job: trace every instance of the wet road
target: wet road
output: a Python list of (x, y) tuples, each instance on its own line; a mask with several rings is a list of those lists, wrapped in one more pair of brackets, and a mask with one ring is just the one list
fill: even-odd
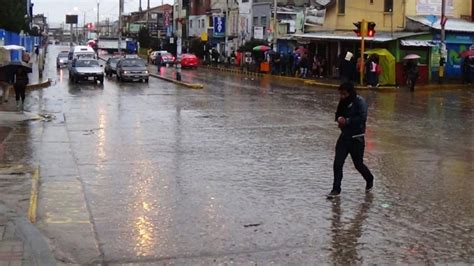
[[(376, 177), (374, 192), (366, 197), (364, 190), (365, 183), (348, 160), (346, 164), (341, 200), (327, 201), (323, 196), (331, 189), (333, 152), (338, 130), (333, 120), (338, 97), (334, 90), (309, 88), (296, 84), (246, 78), (226, 73), (213, 73), (206, 70), (185, 71), (183, 78), (206, 84), (204, 90), (191, 90), (152, 78), (149, 83), (118, 83), (115, 79), (107, 80), (103, 86), (90, 84), (68, 84), (67, 70), (56, 71), (53, 63), (47, 71), (57, 82), (51, 88), (29, 94), (29, 110), (53, 114), (56, 118), (49, 122), (34, 122), (30, 127), (31, 140), (26, 149), (33, 151), (32, 160), (42, 168), (37, 225), (50, 239), (59, 260), (78, 263), (163, 263), (195, 265), (230, 263), (243, 264), (312, 265), (326, 263), (344, 264), (441, 263), (474, 263), (474, 130), (474, 92), (469, 91), (377, 93), (361, 92), (370, 104), (365, 161)], [(51, 49), (49, 61), (54, 62), (56, 51)]]

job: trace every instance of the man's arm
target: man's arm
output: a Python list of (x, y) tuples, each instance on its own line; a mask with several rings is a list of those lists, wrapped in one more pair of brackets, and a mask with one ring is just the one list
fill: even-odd
[(349, 127), (355, 128), (362, 124), (366, 123), (368, 111), (368, 107), (365, 101), (361, 99), (358, 99), (358, 100), (354, 102), (355, 106), (355, 115), (346, 119), (346, 121), (345, 125)]

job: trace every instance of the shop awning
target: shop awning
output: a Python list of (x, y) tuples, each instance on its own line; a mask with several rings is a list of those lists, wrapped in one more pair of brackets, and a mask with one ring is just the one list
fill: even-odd
[[(318, 32), (299, 34), (294, 34), (293, 37), (297, 39), (320, 40), (329, 40), (352, 41), (357, 41), (361, 39), (361, 38), (357, 36), (353, 31), (322, 31)], [(375, 42), (385, 42), (413, 36), (427, 34), (423, 32), (393, 32), (393, 34), (390, 32), (377, 32), (374, 37), (366, 37), (365, 40)]]
[(402, 46), (417, 47), (431, 47), (436, 46), (434, 42), (429, 40), (401, 40), (400, 43)]
[[(448, 18), (448, 19), (445, 25), (445, 31), (462, 32), (469, 32), (474, 33), (474, 23), (466, 20), (453, 18)], [(422, 24), (429, 27), (437, 30), (441, 30), (440, 17), (432, 16), (407, 16), (407, 18), (411, 20)]]

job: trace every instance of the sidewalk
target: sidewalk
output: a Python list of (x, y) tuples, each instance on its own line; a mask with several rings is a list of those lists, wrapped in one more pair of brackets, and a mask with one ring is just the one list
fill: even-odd
[[(6, 206), (0, 200), (0, 266), (7, 265), (56, 265), (55, 259), (45, 239), (35, 226), (28, 221), (26, 214), (19, 211), (14, 211)], [(10, 91), (8, 101), (0, 104), (0, 149), (6, 149), (12, 146), (4, 144), (18, 122), (38, 119), (42, 119), (38, 115), (28, 112), (17, 112), (14, 91)], [(33, 61), (33, 73), (29, 75), (30, 83), (27, 88), (29, 90), (47, 87), (51, 84), (46, 78), (39, 79), (37, 63)], [(8, 183), (11, 178), (17, 180), (21, 177), (16, 173), (12, 173), (13, 169), (7, 165), (0, 165), (0, 180), (4, 183)], [(21, 196), (29, 198), (30, 194)], [(8, 189), (8, 187), (2, 187), (2, 189)], [(3, 194), (7, 194), (5, 190)]]
[[(302, 78), (286, 76), (274, 75), (263, 73), (249, 72), (242, 70), (236, 66), (230, 66), (226, 67), (221, 65), (217, 67), (210, 66), (204, 65), (199, 66), (205, 68), (211, 70), (227, 72), (242, 75), (257, 77), (270, 77), (276, 79), (300, 82), (306, 85), (311, 86), (315, 86), (319, 88), (331, 88), (335, 89), (339, 87), (339, 80), (335, 79), (323, 78), (319, 79), (309, 78), (304, 79)], [(451, 83), (441, 84), (433, 83), (428, 84), (421, 84), (415, 86), (415, 91), (443, 90), (467, 89), (471, 88), (474, 89), (474, 85), (470, 84)], [(402, 90), (407, 90), (407, 88), (393, 85), (376, 87), (368, 87), (364, 86), (356, 85), (356, 89), (361, 90), (370, 90), (384, 92), (396, 92)]]
[(48, 244), (36, 227), (35, 227), (24, 217), (18, 215), (4, 206), (3, 204), (0, 204), (0, 265), (20, 265), (56, 265), (56, 261), (49, 248)]

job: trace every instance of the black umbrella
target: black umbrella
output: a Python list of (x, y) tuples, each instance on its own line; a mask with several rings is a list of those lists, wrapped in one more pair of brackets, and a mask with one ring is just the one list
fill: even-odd
[(23, 68), (26, 72), (27, 73), (32, 73), (32, 66), (24, 62), (20, 61), (12, 61), (5, 64), (1, 65), (0, 66), (0, 71), (8, 73), (15, 73), (18, 68)]

